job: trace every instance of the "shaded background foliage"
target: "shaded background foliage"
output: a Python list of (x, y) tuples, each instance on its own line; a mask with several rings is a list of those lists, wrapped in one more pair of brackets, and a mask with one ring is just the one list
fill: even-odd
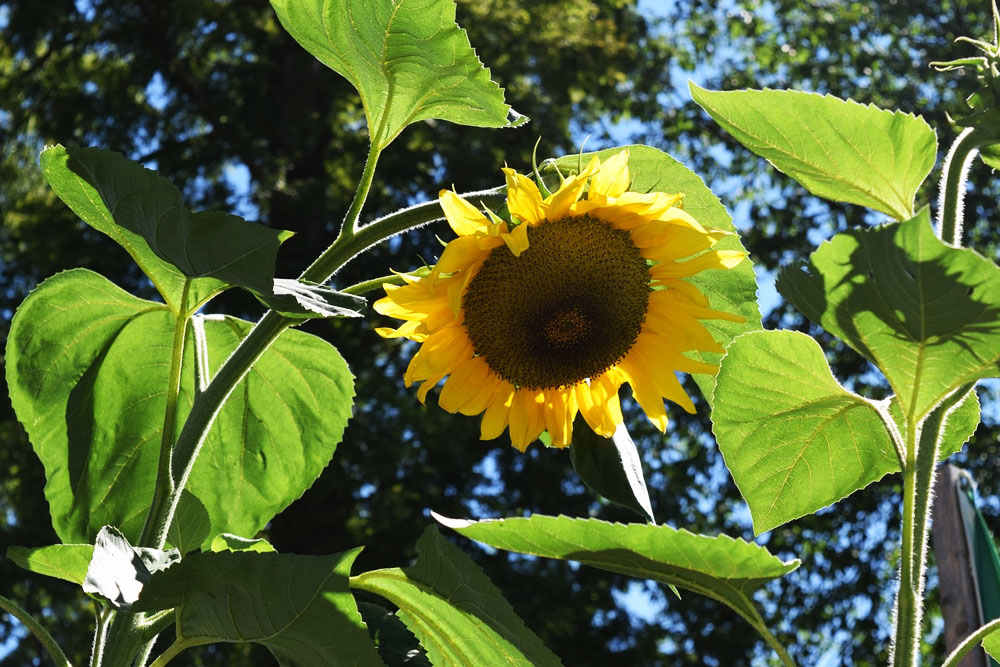
[[(664, 3), (617, 0), (458, 0), (458, 19), (514, 108), (533, 119), (526, 129), (494, 131), (427, 122), (411, 127), (383, 154), (366, 215), (372, 217), (433, 196), (443, 186), (465, 191), (498, 185), (502, 163), (525, 170), (537, 137), (544, 155), (574, 152), (588, 134), (587, 150), (636, 140), (666, 150), (701, 174), (734, 215), (760, 273), (768, 328), (795, 328), (820, 336), (837, 376), (866, 396), (884, 396), (883, 380), (856, 354), (825, 337), (773, 294), (773, 271), (783, 262), (802, 256), (838, 230), (881, 221), (863, 210), (819, 201), (730, 140), (688, 98), (688, 77), (709, 88), (796, 87), (920, 113), (937, 129), (944, 148), (955, 135), (944, 114), (959, 109), (972, 83), (936, 73), (925, 64), (966, 54), (951, 43), (955, 36), (987, 34), (989, 6), (984, 2), (701, 1)], [(298, 233), (281, 251), (278, 274), (292, 277), (326, 244), (348, 204), (366, 152), (363, 113), (354, 89), (299, 48), (281, 29), (265, 0), (55, 0), (47, 2), (0, 2), (0, 325), (5, 333), (15, 307), (40, 279), (66, 268), (86, 265), (144, 297), (153, 291), (119, 248), (78, 221), (47, 187), (36, 163), (45, 143), (100, 145), (156, 168), (183, 189), (192, 208), (222, 208)], [(332, 321), (307, 327), (337, 344), (358, 377), (356, 413), (334, 459), (315, 486), (271, 523), (266, 534), (282, 552), (327, 553), (365, 544), (357, 570), (406, 564), (431, 509), (446, 515), (480, 518), (545, 513), (633, 521), (639, 518), (598, 498), (579, 484), (565, 453), (535, 445), (523, 456), (504, 439), (478, 441), (478, 421), (421, 406), (399, 380), (412, 349), (374, 335), (375, 314), (362, 321)], [(765, 664), (767, 653), (739, 618), (715, 603), (688, 594), (679, 600), (660, 586), (555, 562), (489, 551), (462, 541), (526, 621), (567, 664), (710, 665)], [(865, 665), (884, 663), (898, 535), (898, 480), (889, 479), (819, 513), (765, 534), (759, 540), (781, 556), (803, 558), (802, 568), (761, 593), (766, 613), (791, 644), (797, 662)], [(704, 409), (692, 418), (675, 409), (667, 438), (655, 433), (626, 399), (658, 520), (694, 531), (750, 537), (749, 517), (714, 445)], [(2, 391), (0, 426), (0, 546), (53, 544), (42, 471)], [(33, 576), (0, 561), (2, 592), (38, 614), (76, 662), (87, 658), (92, 620), (83, 596), (70, 585)], [(349, 265), (335, 281), (341, 286), (434, 259), (441, 225), (399, 238)], [(957, 457), (978, 479), (995, 532), (999, 532), (996, 407), (987, 407), (976, 439)], [(997, 254), (990, 221), (999, 194), (988, 169), (979, 165), (972, 174), (967, 238), (989, 257)], [(274, 664), (265, 650), (226, 646), (187, 652), (177, 664), (226, 665)], [(10, 665), (42, 664), (41, 648), (3, 616), (0, 627)], [(246, 298), (228, 294), (212, 306), (253, 318), (260, 310)], [(940, 620), (931, 612), (927, 652), (941, 657)], [(988, 386), (980, 396), (995, 405)]]

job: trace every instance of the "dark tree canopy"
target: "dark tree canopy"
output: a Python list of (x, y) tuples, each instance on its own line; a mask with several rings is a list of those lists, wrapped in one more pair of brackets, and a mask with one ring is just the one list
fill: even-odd
[[(881, 221), (867, 210), (821, 202), (735, 144), (689, 99), (688, 77), (709, 88), (795, 87), (922, 114), (937, 130), (942, 153), (955, 135), (945, 113), (959, 111), (972, 82), (927, 68), (927, 62), (965, 55), (955, 36), (987, 34), (989, 7), (985, 2), (794, 2), (672, 3), (669, 10), (627, 0), (458, 0), (458, 21), (514, 108), (533, 119), (524, 130), (484, 130), (428, 121), (408, 128), (382, 157), (365, 217), (384, 214), (453, 186), (460, 192), (497, 186), (504, 162), (525, 171), (540, 137), (539, 157), (575, 152), (588, 133), (587, 150), (634, 140), (664, 149), (701, 174), (734, 215), (765, 284), (779, 264), (804, 255), (835, 231)], [(63, 269), (84, 265), (141, 294), (151, 290), (120, 249), (76, 219), (44, 183), (36, 158), (46, 143), (98, 145), (154, 167), (182, 188), (191, 207), (236, 210), (298, 234), (282, 249), (278, 275), (295, 275), (326, 245), (349, 203), (366, 153), (363, 112), (351, 85), (307, 55), (281, 28), (267, 2), (244, 0), (57, 0), (0, 2), (0, 324), (5, 332), (15, 307), (38, 281)], [(358, 377), (354, 417), (332, 463), (314, 487), (270, 524), (266, 535), (281, 552), (328, 553), (364, 544), (358, 570), (406, 564), (432, 509), (445, 515), (482, 518), (542, 513), (636, 521), (629, 511), (603, 502), (579, 482), (565, 453), (536, 445), (521, 455), (505, 439), (480, 442), (477, 420), (436, 410), (433, 395), (424, 408), (400, 380), (410, 350), (378, 338), (372, 329), (384, 324), (375, 314), (360, 321), (339, 320), (307, 327), (337, 345)], [(495, 553), (461, 540), (525, 620), (567, 665), (758, 665), (766, 650), (738, 617), (720, 605), (688, 594), (679, 600), (661, 586), (551, 561)], [(775, 554), (803, 559), (802, 568), (764, 591), (764, 610), (801, 664), (814, 664), (826, 652), (842, 664), (870, 665), (885, 662), (898, 527), (897, 481), (889, 478), (821, 512), (760, 537)], [(644, 458), (654, 509), (660, 521), (694, 531), (752, 538), (748, 515), (712, 439), (705, 409), (690, 417), (676, 410), (668, 437), (661, 437), (626, 399), (635, 438)], [(3, 392), (0, 414), (0, 545), (42, 546), (56, 541), (43, 499), (43, 473)], [(33, 611), (51, 610), (42, 620), (75, 662), (87, 660), (92, 619), (83, 595), (68, 584), (34, 577), (0, 561), (1, 592)], [(345, 268), (338, 286), (415, 266), (440, 250), (433, 227), (401, 238)], [(883, 396), (887, 387), (862, 359), (822, 334), (781, 301), (765, 317), (765, 327), (806, 329), (827, 344), (837, 376), (865, 395)], [(988, 409), (975, 439), (957, 457), (977, 478), (995, 531), (1000, 533), (996, 411)], [(998, 194), (989, 170), (979, 163), (972, 174), (968, 241), (990, 257), (997, 253), (990, 221)], [(274, 664), (264, 650), (222, 645), (183, 654), (190, 664)], [(15, 642), (10, 664), (42, 664), (41, 648), (31, 638)], [(250, 299), (228, 295), (212, 306), (251, 318), (260, 312)], [(929, 623), (928, 652), (944, 655), (938, 624)], [(14, 632), (10, 618), (0, 616), (0, 644)], [(936, 195), (929, 185), (919, 196), (926, 203)], [(995, 390), (979, 388), (987, 402)]]

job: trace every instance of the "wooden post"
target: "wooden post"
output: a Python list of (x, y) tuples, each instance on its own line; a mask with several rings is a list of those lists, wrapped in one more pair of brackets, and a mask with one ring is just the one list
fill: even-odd
[[(978, 596), (973, 575), (971, 558), (958, 505), (957, 492), (959, 481), (959, 468), (949, 464), (939, 466), (935, 487), (932, 530), (932, 542), (938, 573), (942, 614), (944, 619), (945, 643), (949, 652), (981, 626)], [(987, 667), (987, 658), (982, 648), (975, 648), (959, 663), (959, 667)]]

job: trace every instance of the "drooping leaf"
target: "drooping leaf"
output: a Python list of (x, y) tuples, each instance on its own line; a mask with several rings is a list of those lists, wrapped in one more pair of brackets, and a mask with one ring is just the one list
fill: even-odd
[[(137, 540), (152, 498), (164, 418), (174, 317), (164, 305), (135, 299), (97, 274), (78, 268), (46, 280), (26, 299), (13, 320), (7, 348), (7, 378), (14, 407), (47, 473), (46, 493), (55, 528), (63, 543), (91, 542), (103, 525), (116, 525), (129, 540)], [(339, 353), (325, 341), (298, 331), (286, 331), (265, 353), (223, 407), (202, 448), (177, 515), (171, 538), (181, 536), (176, 546), (189, 550), (205, 546), (219, 532), (253, 535), (312, 484), (330, 460), (349, 417), (353, 388), (352, 377)], [(229, 317), (204, 322), (210, 369), (214, 373), (252, 325)], [(190, 411), (194, 389), (194, 343), (188, 335), (177, 415), (178, 427)]]
[(228, 551), (232, 552), (249, 551), (260, 553), (275, 552), (274, 548), (266, 539), (250, 539), (227, 533), (223, 533), (214, 537), (209, 548), (213, 552), (219, 552)]
[(85, 593), (106, 599), (116, 610), (128, 611), (139, 596), (144, 586), (150, 581), (152, 574), (166, 568), (181, 559), (177, 550), (134, 549), (127, 539), (115, 527), (105, 526), (98, 533), (82, 587)]
[(413, 567), (385, 569), (362, 573), (352, 578), (352, 587), (380, 595), (399, 607), (398, 616), (421, 642), (433, 665), (480, 665), (495, 664), (532, 666), (561, 665), (559, 659), (527, 628), (498, 590), (475, 563), (449, 542), (433, 527), (429, 527), (417, 542), (418, 558)]
[(341, 317), (361, 317), (368, 304), (364, 297), (339, 292), (324, 286), (305, 283), (301, 281), (289, 279), (274, 279), (270, 294), (253, 293), (259, 300), (270, 308), (287, 317), (298, 319)]
[(507, 127), (523, 124), (527, 119), (513, 111), (504, 102), (503, 91), (492, 81), (469, 42), (467, 35), (455, 22), (455, 0), (272, 0), (272, 5), (282, 25), (297, 42), (321, 62), (346, 78), (359, 91), (373, 144), (380, 150), (390, 143), (406, 126), (419, 120), (439, 119), (460, 124), (484, 127)]
[[(629, 167), (632, 178), (631, 191), (642, 192), (684, 193), (683, 208), (706, 228), (735, 231), (732, 219), (718, 198), (708, 188), (699, 176), (666, 153), (648, 146), (633, 145), (625, 147), (629, 150)], [(756, 298), (757, 285), (752, 263), (747, 259), (732, 269), (704, 271), (689, 279), (709, 300), (712, 309), (733, 313), (742, 316), (746, 322), (740, 323), (717, 320), (702, 320), (702, 324), (723, 347), (739, 334), (761, 328), (761, 319)], [(565, 156), (553, 161), (563, 174), (576, 171), (580, 165), (585, 166), (593, 154), (605, 160), (623, 148), (614, 148), (591, 153)], [(707, 374), (692, 375), (710, 406), (716, 376)], [(715, 247), (719, 249), (744, 250), (738, 236), (733, 236), (722, 240)], [(696, 351), (690, 357), (716, 365), (723, 355)], [(551, 177), (553, 170), (546, 169), (543, 175)]]
[(62, 201), (88, 225), (111, 238), (126, 250), (142, 271), (151, 281), (172, 311), (179, 312), (186, 281), (190, 281), (188, 305), (188, 310), (192, 311), (211, 296), (225, 288), (224, 283), (213, 278), (189, 279), (176, 267), (156, 255), (142, 236), (116, 223), (109, 209), (102, 200), (101, 195), (95, 187), (78, 173), (79, 167), (75, 168), (70, 164), (75, 164), (66, 148), (58, 145), (44, 149), (40, 158), (42, 171), (53, 190)]
[(91, 544), (58, 544), (38, 548), (10, 547), (5, 556), (23, 569), (64, 580), (79, 585), (83, 584), (95, 548)]
[(381, 659), (389, 667), (430, 667), (431, 663), (427, 659), (426, 653), (422, 648), (417, 639), (396, 614), (375, 603), (359, 601), (358, 608), (369, 630), (370, 637), (375, 644)]
[(360, 549), (329, 556), (306, 556), (246, 551), (190, 554), (177, 564), (155, 575), (145, 587), (133, 611), (150, 611), (177, 608), (177, 633), (179, 640), (187, 647), (219, 642), (256, 642), (268, 648), (282, 666), (327, 667), (333, 665), (381, 665), (348, 587), (350, 568)]
[(937, 142), (935, 133), (921, 117), (897, 111), (893, 112), (834, 97), (790, 90), (747, 90), (724, 92), (706, 90), (690, 83), (692, 98), (727, 131), (742, 144), (800, 183), (813, 194), (827, 199), (858, 204), (887, 214), (900, 221), (913, 217), (915, 192), (932, 169), (936, 158)]
[(750, 508), (756, 534), (818, 510), (900, 468), (895, 449), (875, 404), (842, 388), (834, 379), (820, 346), (808, 335), (789, 331), (758, 331), (739, 337), (728, 348), (719, 373), (712, 416), (713, 430), (729, 471)]
[(839, 234), (812, 254), (809, 261), (784, 269), (779, 275), (777, 289), (806, 316), (846, 342), (878, 366), (897, 395), (906, 418), (916, 423), (939, 403), (945, 395), (972, 381), (998, 375), (997, 363), (1000, 359), (1000, 294), (1000, 268), (973, 250), (949, 247), (932, 233), (927, 209), (903, 223)]
[(587, 486), (605, 498), (630, 509), (655, 522), (638, 452), (624, 424), (620, 424), (613, 438), (605, 438), (595, 433), (583, 423), (582, 417), (578, 417), (570, 450), (570, 458), (574, 469)]
[[(156, 256), (174, 266), (184, 275), (191, 278), (207, 277), (267, 294), (272, 285), (276, 255), (281, 244), (291, 233), (248, 222), (234, 215), (219, 211), (192, 212), (185, 207), (180, 191), (169, 181), (114, 152), (94, 148), (54, 147), (57, 157), (51, 164), (54, 179), (82, 190), (83, 184), (73, 182), (74, 178), (87, 184), (99, 195), (104, 210), (94, 201), (93, 206), (105, 224), (109, 215), (113, 223), (141, 237)], [(59, 150), (68, 153), (68, 161), (58, 155)]]
[(439, 522), (468, 537), (501, 549), (544, 557), (576, 561), (586, 565), (631, 576), (654, 580), (705, 595), (728, 605), (753, 624), (762, 627), (763, 623), (751, 597), (752, 593), (762, 585), (797, 568), (799, 561), (784, 562), (768, 553), (763, 547), (725, 536), (711, 537), (651, 524), (616, 524), (598, 520), (536, 515), (530, 517), (480, 521), (450, 519), (434, 515)]

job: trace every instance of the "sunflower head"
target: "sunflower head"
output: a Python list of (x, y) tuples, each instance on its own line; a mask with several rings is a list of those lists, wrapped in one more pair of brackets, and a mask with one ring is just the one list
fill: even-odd
[(661, 432), (667, 428), (665, 397), (692, 413), (695, 409), (674, 372), (714, 373), (717, 368), (684, 355), (691, 351), (723, 352), (699, 320), (718, 319), (743, 322), (740, 316), (710, 309), (705, 295), (685, 279), (707, 269), (730, 269), (744, 259), (744, 252), (712, 249), (728, 232), (705, 228), (682, 209), (683, 194), (631, 193), (627, 149), (602, 162), (595, 156), (580, 173), (564, 179), (557, 190), (544, 198), (533, 180), (505, 167), (510, 224), (443, 189), (439, 195), (443, 211), (457, 238), (447, 244), (428, 276), (407, 278), (403, 286), (386, 285), (386, 296), (374, 304), (375, 311), (403, 320), (401, 327), (377, 329), (383, 337), (404, 337), (422, 343), (403, 376), (407, 386), (420, 382), (418, 396), (422, 402), (430, 389), (445, 379), (438, 403), (447, 411), (482, 416), (481, 437), (495, 438), (508, 428), (513, 445), (522, 451), (546, 429), (554, 446), (565, 447), (571, 443), (573, 421), (579, 412), (594, 431), (609, 438), (623, 420), (618, 395), (621, 384), (630, 383), (636, 401)]

